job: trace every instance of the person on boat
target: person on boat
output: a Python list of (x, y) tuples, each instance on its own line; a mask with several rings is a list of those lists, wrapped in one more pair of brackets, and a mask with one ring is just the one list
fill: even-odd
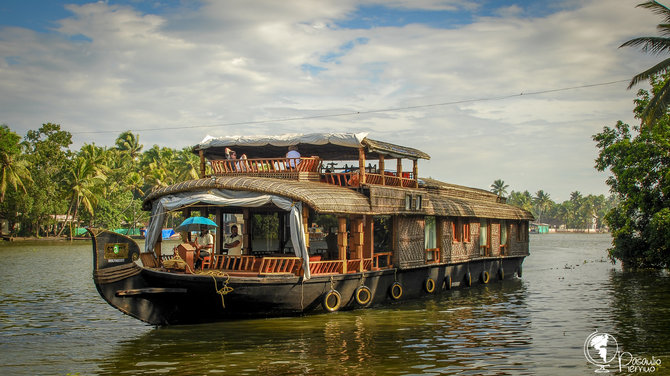
[(213, 249), (214, 242), (213, 237), (209, 230), (206, 226), (200, 226), (200, 233), (193, 244), (196, 249), (196, 254), (199, 256), (196, 264), (196, 268), (199, 266), (203, 258), (210, 256)]
[(296, 145), (292, 145), (288, 147), (288, 151), (285, 158), (289, 159), (289, 165), (293, 170), (300, 163), (300, 159), (299, 159), (301, 156)]
[(225, 242), (224, 247), (228, 249), (228, 255), (242, 255), (242, 238), (238, 232), (238, 227), (235, 225), (231, 225), (231, 234), (225, 238)]

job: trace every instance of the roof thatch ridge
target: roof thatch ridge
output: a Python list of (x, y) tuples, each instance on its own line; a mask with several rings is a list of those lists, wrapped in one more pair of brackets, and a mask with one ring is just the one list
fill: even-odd
[(430, 178), (419, 178), (421, 188), (439, 190), (445, 194), (459, 198), (467, 198), (463, 196), (469, 197), (472, 199), (478, 199), (488, 201), (504, 203), (504, 199), (489, 191), (482, 189), (464, 186), (445, 182)]
[(317, 182), (296, 181), (261, 177), (239, 176), (224, 176), (213, 178), (207, 178), (187, 181), (159, 189), (147, 195), (143, 202), (143, 209), (150, 210), (150, 202), (162, 196), (185, 192), (213, 189), (225, 189), (256, 192), (276, 195), (303, 202), (320, 212), (329, 213), (355, 213), (366, 214), (371, 212), (369, 199), (360, 193), (348, 188)]

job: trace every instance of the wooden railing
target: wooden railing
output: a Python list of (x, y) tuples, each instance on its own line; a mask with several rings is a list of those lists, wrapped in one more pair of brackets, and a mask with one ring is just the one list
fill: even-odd
[(375, 268), (388, 268), (392, 266), (391, 259), (392, 253), (390, 252), (381, 252), (379, 253), (374, 253), (373, 258), (373, 265), (371, 265)]
[[(214, 260), (209, 266), (209, 268), (214, 269), (220, 270), (243, 271), (252, 271), (254, 266), (255, 256), (227, 255), (214, 255)], [(207, 268), (204, 263), (203, 264), (203, 268)]]
[(300, 275), (301, 273), (302, 259), (297, 257), (263, 257), (261, 260), (259, 270), (259, 274), (289, 274)]
[(417, 181), (411, 177), (410, 173), (404, 173), (402, 177), (394, 176), (396, 175), (388, 172), (383, 175), (372, 173), (366, 173), (366, 183), (368, 184), (381, 185), (403, 187), (417, 187)]
[(373, 258), (367, 259), (353, 259), (347, 261), (347, 273), (358, 272), (367, 271), (372, 270)]
[(214, 175), (233, 174), (258, 173), (297, 172), (319, 172), (321, 160), (317, 157), (302, 157), (300, 158), (280, 158), (258, 159), (237, 159), (211, 160), (211, 165)]
[(314, 261), (309, 263), (310, 268), (310, 272), (312, 275), (323, 274), (341, 274), (343, 271), (345, 260), (334, 260), (330, 261)]
[(426, 263), (438, 263), (441, 261), (440, 256), (440, 248), (433, 248), (431, 249), (426, 249)]
[(359, 172), (344, 172), (342, 173), (326, 173), (322, 174), (322, 181), (326, 183), (340, 186), (351, 187), (358, 187), (360, 183), (359, 178)]

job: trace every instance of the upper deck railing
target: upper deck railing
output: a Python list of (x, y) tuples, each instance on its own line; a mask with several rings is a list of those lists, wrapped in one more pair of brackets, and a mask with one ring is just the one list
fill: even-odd
[(372, 166), (362, 169), (354, 167), (337, 168), (330, 164), (326, 169), (322, 160), (318, 157), (301, 157), (299, 158), (273, 158), (239, 159), (210, 160), (213, 176), (241, 175), (270, 177), (293, 180), (319, 181), (334, 185), (355, 188), (360, 187), (362, 183), (367, 184), (401, 187), (418, 187), (414, 172), (404, 172), (398, 173), (385, 170), (384, 172)]

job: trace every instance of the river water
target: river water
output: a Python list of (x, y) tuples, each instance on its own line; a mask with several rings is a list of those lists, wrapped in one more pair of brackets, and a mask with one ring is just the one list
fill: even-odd
[[(4, 375), (139, 375), (150, 374), (201, 375), (218, 374), (321, 375), (340, 374), (344, 375), (527, 374), (593, 375), (597, 367), (586, 359), (583, 348), (585, 340), (596, 330), (614, 337), (621, 353), (627, 352), (622, 373), (614, 362), (607, 365), (612, 374), (670, 374), (670, 277), (666, 271), (622, 271), (620, 265), (612, 265), (605, 255), (612, 239), (607, 234), (531, 234), (531, 255), (525, 260), (523, 278), (443, 292), (433, 297), (378, 308), (300, 317), (248, 320), (201, 325), (154, 328), (124, 315), (100, 299), (92, 280), (92, 251), (89, 242), (61, 243), (17, 242), (0, 244), (0, 373)], [(624, 366), (634, 357), (636, 362), (653, 361), (656, 365), (653, 373)]]

